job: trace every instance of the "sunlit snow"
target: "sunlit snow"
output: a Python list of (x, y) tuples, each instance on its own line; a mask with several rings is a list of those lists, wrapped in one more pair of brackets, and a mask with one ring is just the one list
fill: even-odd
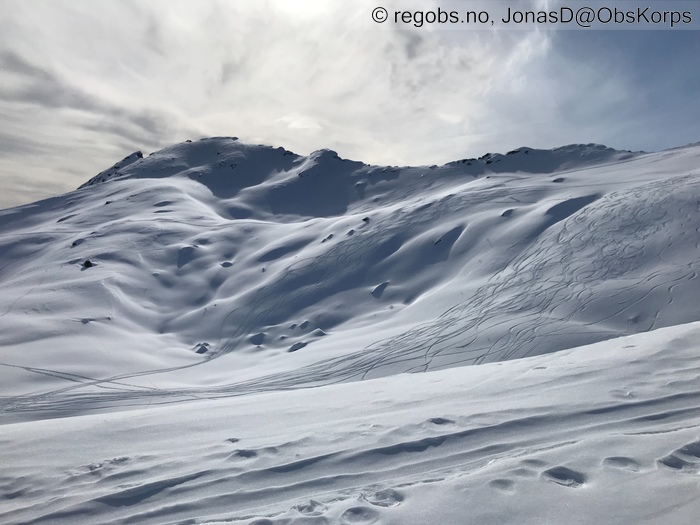
[(246, 144), (232, 137), (183, 143), (146, 156), (134, 153), (71, 193), (0, 213), (0, 523), (235, 523), (261, 525), (344, 523), (425, 524), (696, 523), (700, 506), (700, 145), (651, 153), (622, 152), (589, 143), (545, 151), (528, 148), (430, 167), (378, 167), (343, 159), (327, 149), (302, 157), (281, 148)]

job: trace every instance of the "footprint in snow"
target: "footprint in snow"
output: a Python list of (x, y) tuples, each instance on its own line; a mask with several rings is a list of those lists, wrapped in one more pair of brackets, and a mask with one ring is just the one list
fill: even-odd
[(522, 478), (532, 478), (537, 477), (538, 473), (535, 469), (539, 469), (547, 466), (547, 462), (537, 459), (525, 459), (520, 461), (520, 467), (510, 470), (510, 474)]
[(361, 524), (369, 524), (377, 522), (380, 514), (375, 510), (369, 507), (363, 506), (356, 506), (348, 509), (341, 515), (341, 523), (348, 525)]
[(547, 465), (545, 461), (537, 459), (525, 459), (521, 461), (521, 464), (534, 467), (543, 467)]
[(327, 507), (321, 503), (314, 500), (310, 500), (309, 502), (297, 505), (293, 507), (297, 512), (306, 516), (319, 516), (323, 514), (327, 511)]
[(489, 482), (489, 486), (501, 492), (509, 493), (513, 493), (515, 484), (513, 480), (507, 479), (496, 479)]
[(510, 472), (512, 475), (523, 478), (533, 478), (537, 476), (537, 472), (531, 469), (522, 467), (511, 470)]
[(585, 484), (586, 480), (586, 476), (582, 473), (562, 466), (556, 466), (544, 471), (542, 474), (543, 479), (563, 486), (575, 488), (579, 487)]
[(257, 457), (258, 453), (254, 450), (243, 449), (239, 449), (232, 453), (230, 457), (235, 457), (247, 459)]
[(630, 458), (626, 457), (618, 456), (620, 457), (608, 457), (603, 460), (602, 465), (607, 467), (634, 472), (638, 472), (640, 469), (640, 464), (636, 461)]
[(700, 473), (700, 440), (693, 442), (685, 445), (674, 451), (669, 455), (657, 460), (660, 464), (666, 467), (680, 472), (696, 474)]
[(453, 424), (456, 422), (450, 419), (439, 417), (435, 417), (437, 418), (431, 418), (427, 421), (430, 423), (437, 425)]
[(383, 489), (364, 496), (365, 500), (372, 505), (386, 508), (399, 506), (405, 500), (403, 494), (393, 489)]

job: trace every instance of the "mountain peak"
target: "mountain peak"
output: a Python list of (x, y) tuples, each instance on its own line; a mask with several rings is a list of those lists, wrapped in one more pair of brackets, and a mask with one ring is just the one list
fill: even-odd
[(116, 163), (111, 167), (103, 171), (79, 187), (80, 188), (93, 185), (101, 182), (105, 182), (114, 178), (118, 178), (121, 174), (121, 170), (130, 166), (143, 158), (143, 154), (141, 151), (137, 151), (127, 156), (120, 161)]

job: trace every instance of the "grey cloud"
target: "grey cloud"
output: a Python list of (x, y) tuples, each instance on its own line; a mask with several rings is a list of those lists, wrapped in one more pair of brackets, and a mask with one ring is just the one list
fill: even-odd
[(8, 91), (3, 97), (10, 102), (15, 102), (31, 104), (41, 106), (47, 108), (67, 108), (83, 110), (95, 110), (99, 106), (93, 98), (80, 91), (60, 83), (54, 79), (47, 79), (46, 81), (38, 82), (22, 88), (18, 88)]
[(236, 78), (240, 76), (244, 69), (241, 61), (227, 60), (221, 64), (221, 85), (225, 85), (229, 83)]
[[(34, 65), (16, 53), (4, 53), (0, 58), (0, 63), (7, 70), (15, 72), (25, 77), (25, 86), (7, 90), (2, 98), (11, 103), (23, 103), (39, 106), (48, 110), (63, 108), (80, 110), (93, 114), (99, 121), (82, 125), (83, 128), (99, 132), (104, 132), (124, 138), (128, 141), (141, 146), (157, 147), (162, 144), (162, 139), (170, 134), (170, 130), (174, 127), (174, 118), (154, 111), (145, 111), (123, 107), (101, 100), (97, 97), (65, 82), (51, 72)], [(27, 150), (32, 147), (24, 141), (12, 139), (6, 134), (4, 141), (0, 141), (0, 146), (4, 143), (13, 151)]]
[(93, 122), (85, 124), (82, 127), (103, 135), (108, 135), (118, 140), (125, 150), (134, 149), (155, 150), (167, 145), (168, 141), (183, 140), (184, 138), (198, 135), (197, 131), (186, 127), (177, 125), (175, 119), (152, 113), (136, 114), (124, 111), (118, 112), (120, 118), (106, 118)]
[(399, 43), (403, 48), (406, 57), (410, 60), (417, 58), (421, 51), (421, 48), (425, 42), (425, 39), (420, 32), (414, 31), (397, 31), (397, 35)]
[(164, 41), (161, 24), (156, 15), (152, 14), (148, 15), (148, 21), (144, 33), (144, 41), (149, 49), (161, 56), (165, 57), (167, 53), (167, 46)]
[(163, 134), (164, 130), (168, 128), (170, 119), (152, 112), (142, 113), (135, 115), (130, 115), (129, 112), (124, 112), (129, 121), (147, 133), (154, 135)]
[(84, 124), (83, 128), (97, 133), (105, 137), (110, 136), (111, 140), (120, 139), (121, 144), (128, 145), (127, 149), (139, 147), (145, 149), (153, 149), (158, 147), (161, 143), (158, 139), (139, 131), (134, 126), (130, 126), (128, 120), (126, 123), (110, 119), (106, 119), (97, 122)]
[(27, 61), (19, 54), (9, 51), (0, 52), (0, 69), (17, 74), (33, 78), (47, 80), (51, 80), (52, 76), (49, 72)]
[(6, 101), (32, 104), (48, 108), (67, 108), (89, 110), (95, 110), (100, 106), (99, 102), (93, 97), (59, 80), (55, 74), (31, 63), (16, 53), (6, 52), (0, 55), (0, 64), (4, 70), (20, 75), (24, 80), (24, 86), (6, 90), (2, 97)]
[(0, 130), (0, 155), (41, 155), (46, 154), (52, 149), (48, 146), (40, 143), (28, 141), (14, 134), (7, 133)]

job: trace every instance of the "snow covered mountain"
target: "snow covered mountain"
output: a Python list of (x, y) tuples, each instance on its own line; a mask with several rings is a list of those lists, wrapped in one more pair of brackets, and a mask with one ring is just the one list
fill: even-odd
[(132, 154), (70, 194), (0, 212), (0, 318), (6, 329), (1, 332), (4, 415), (45, 407), (56, 412), (62, 397), (84, 396), (81, 410), (97, 405), (155, 403), (154, 396), (187, 398), (201, 389), (223, 395), (292, 388), (504, 360), (553, 352), (619, 336), (700, 320), (700, 241), (700, 146), (649, 154), (622, 152), (595, 145), (575, 145), (548, 151), (524, 149), (429, 167), (378, 167), (341, 159), (328, 149), (303, 157), (285, 150), (247, 144), (231, 137), (183, 143), (149, 155)]
[(343, 159), (327, 149), (303, 157), (283, 149), (247, 144), (234, 138), (215, 138), (179, 144), (147, 156), (135, 152), (71, 193), (0, 212), (0, 495), (0, 523), (243, 523), (258, 525), (341, 523), (691, 523), (698, 511), (700, 359), (700, 144), (654, 153), (621, 152), (597, 145), (573, 145), (546, 151), (527, 148), (429, 167), (379, 167)]

